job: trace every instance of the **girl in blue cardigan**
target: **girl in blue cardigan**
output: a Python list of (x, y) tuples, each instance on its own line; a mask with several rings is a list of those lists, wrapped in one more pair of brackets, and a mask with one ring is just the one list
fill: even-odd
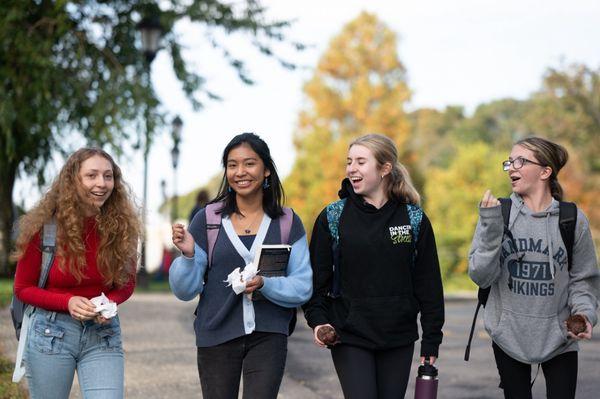
[[(243, 398), (276, 398), (283, 375), (287, 351), (287, 338), (295, 319), (296, 307), (306, 302), (312, 295), (312, 274), (306, 236), (301, 220), (293, 213), (288, 242), (282, 243), (283, 189), (266, 143), (255, 134), (245, 133), (234, 137), (224, 150), (222, 161), (225, 170), (219, 193), (213, 203), (219, 203), (216, 213), (220, 215), (220, 224), (215, 226), (207, 222), (206, 207), (197, 213), (187, 230), (180, 224), (173, 225), (173, 242), (182, 253), (174, 262), (169, 275), (171, 289), (180, 300), (191, 300), (200, 295), (194, 326), (196, 334), (197, 360), (203, 396), (212, 399), (234, 399), (238, 397), (240, 374), (244, 376)], [(237, 268), (242, 269), (253, 261), (255, 253), (262, 244), (291, 244), (291, 252), (285, 275), (277, 277), (256, 276), (247, 282), (244, 293), (236, 294), (226, 282), (229, 274)], [(208, 249), (207, 227), (219, 229), (213, 250)]]

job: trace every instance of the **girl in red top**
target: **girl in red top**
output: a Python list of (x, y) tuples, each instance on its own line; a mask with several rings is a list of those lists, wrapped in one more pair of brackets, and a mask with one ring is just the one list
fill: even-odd
[[(119, 304), (130, 298), (134, 288), (137, 257), (137, 247), (141, 232), (141, 224), (128, 187), (122, 179), (121, 171), (110, 155), (100, 149), (83, 148), (71, 155), (50, 188), (37, 205), (20, 220), (16, 251), (12, 255), (18, 262), (14, 286), (16, 295), (22, 302), (35, 306), (28, 331), (24, 356), (31, 398), (68, 398), (76, 370), (83, 397), (123, 398), (124, 363), (118, 315), (107, 319), (99, 313), (90, 299), (105, 294), (111, 302)], [(41, 234), (43, 226), (53, 219), (57, 228), (55, 257), (44, 288), (37, 288), (42, 259)]]

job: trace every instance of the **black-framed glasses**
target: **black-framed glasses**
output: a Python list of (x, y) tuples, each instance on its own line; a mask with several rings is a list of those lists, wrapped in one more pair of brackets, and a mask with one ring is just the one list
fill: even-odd
[(529, 163), (544, 167), (547, 166), (536, 162), (532, 161), (523, 157), (518, 157), (512, 160), (506, 160), (502, 162), (502, 166), (504, 171), (509, 171), (510, 167), (512, 163), (514, 169), (520, 169), (527, 163)]

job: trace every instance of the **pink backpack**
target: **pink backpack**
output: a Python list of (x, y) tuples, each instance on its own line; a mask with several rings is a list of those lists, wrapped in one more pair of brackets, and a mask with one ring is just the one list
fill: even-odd
[[(218, 202), (216, 203), (212, 203), (207, 205), (205, 210), (208, 246), (208, 250), (207, 254), (208, 260), (208, 266), (210, 269), (212, 262), (212, 256), (221, 225), (221, 213), (216, 212), (224, 206), (223, 202)], [(279, 218), (280, 224), (281, 240), (281, 244), (288, 244), (293, 218), (293, 211), (289, 208), (283, 208), (284, 215)]]

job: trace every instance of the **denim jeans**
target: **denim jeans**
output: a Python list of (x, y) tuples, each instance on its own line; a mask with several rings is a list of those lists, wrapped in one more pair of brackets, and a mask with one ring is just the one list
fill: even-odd
[(243, 371), (243, 399), (276, 399), (284, 372), (287, 353), (287, 336), (283, 334), (259, 332), (252, 333), (213, 347), (198, 347), (197, 360), (203, 398), (208, 399), (238, 399), (240, 377)]
[(29, 390), (31, 399), (65, 399), (69, 397), (75, 370), (77, 372), (83, 398), (88, 399), (121, 399), (124, 395), (124, 360), (118, 316), (114, 317), (109, 324), (99, 325), (92, 321), (82, 322), (74, 320), (69, 314), (53, 312), (38, 308), (34, 312), (28, 332), (27, 344), (24, 357), (26, 366)]

